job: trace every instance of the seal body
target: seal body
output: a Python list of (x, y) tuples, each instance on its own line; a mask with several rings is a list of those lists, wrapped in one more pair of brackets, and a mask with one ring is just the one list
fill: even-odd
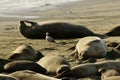
[(62, 72), (70, 70), (70, 66), (68, 62), (62, 58), (58, 56), (46, 56), (42, 58), (37, 62), (39, 64), (46, 69), (47, 69), (47, 74), (51, 76), (56, 76), (57, 74), (61, 74)]
[(60, 80), (62, 79), (58, 79), (51, 77), (41, 74), (37, 73), (33, 71), (28, 70), (25, 70), (21, 71), (17, 71), (10, 74), (10, 75), (15, 77), (21, 80)]
[(98, 74), (98, 70), (101, 68), (102, 68), (106, 67), (104, 68), (108, 69), (117, 70), (115, 71), (120, 72), (119, 66), (120, 68), (120, 62), (119, 61), (115, 61), (111, 60), (110, 61), (106, 61), (93, 63), (80, 64), (72, 67), (70, 71), (68, 73), (64, 74), (69, 77), (70, 76), (80, 78), (87, 77), (93, 75), (97, 75)]
[(25, 44), (20, 45), (18, 48), (17, 47), (15, 51), (13, 51), (13, 52), (9, 58), (9, 59), (14, 60), (25, 60), (36, 61), (43, 57), (42, 53), (41, 53), (30, 46)]
[(49, 32), (52, 37), (55, 38), (76, 38), (88, 36), (93, 36), (95, 35), (92, 31), (85, 27), (80, 25), (75, 25), (67, 23), (61, 22), (46, 23), (38, 25), (32, 23), (35, 23), (33, 22), (30, 23), (29, 21), (30, 25), (31, 23), (31, 26), (26, 25), (27, 22), (28, 24), (28, 21), (20, 21), (20, 25), (19, 29), (21, 34), (25, 37), (31, 39), (45, 39), (45, 33), (48, 32)]
[(112, 29), (108, 32), (105, 34), (108, 36), (120, 36), (120, 26), (118, 26)]
[(86, 59), (92, 57), (104, 57), (106, 55), (107, 51), (107, 46), (106, 46), (104, 41), (100, 38), (95, 36), (90, 36), (82, 38), (81, 38), (76, 45), (76, 48), (73, 54), (77, 56), (79, 60), (84, 59)]
[(15, 61), (7, 63), (4, 67), (5, 71), (6, 72), (11, 73), (16, 71), (23, 70), (31, 70), (39, 73), (46, 74), (46, 69), (34, 62), (30, 61)]

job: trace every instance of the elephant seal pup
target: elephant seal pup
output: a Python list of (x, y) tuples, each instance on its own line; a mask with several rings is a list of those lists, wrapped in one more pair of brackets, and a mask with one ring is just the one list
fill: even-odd
[(117, 71), (113, 69), (109, 69), (101, 68), (102, 69), (99, 69), (100, 74), (101, 72), (101, 78), (102, 80), (108, 77), (116, 76), (120, 76), (120, 73)]
[(96, 57), (94, 58), (99, 57), (104, 57), (106, 55), (107, 51), (107, 46), (106, 46), (104, 41), (100, 38), (95, 36), (88, 36), (90, 37), (85, 37), (80, 39), (76, 45), (76, 47), (75, 51), (71, 54), (69, 55), (74, 55), (76, 57), (80, 60), (83, 60), (93, 57), (93, 58)]
[[(63, 22), (58, 22), (48, 23), (50, 22), (46, 23), (37, 25), (36, 26), (36, 22), (20, 21), (20, 25), (19, 29), (21, 34), (25, 37), (29, 39), (45, 39), (45, 33), (48, 32), (50, 33), (53, 38), (60, 38), (64, 39), (67, 38), (65, 39), (70, 38), (78, 38), (88, 36), (95, 36), (95, 35), (92, 31), (85, 27), (80, 25), (76, 25)], [(32, 25), (30, 26), (25, 23), (29, 23)], [(34, 22), (35, 24), (33, 24)]]
[(47, 75), (52, 76), (56, 76), (56, 75), (64, 73), (70, 70), (70, 64), (64, 59), (58, 56), (46, 56), (42, 58), (37, 62), (39, 64), (47, 70)]
[[(36, 61), (43, 57), (42, 53), (41, 53), (30, 46), (25, 44), (20, 45), (14, 52), (13, 50), (13, 52), (9, 58), (9, 59), (14, 60), (25, 60)], [(39, 56), (38, 57), (38, 55), (39, 55)]]
[(15, 61), (7, 63), (4, 67), (5, 71), (6, 72), (10, 73), (21, 70), (31, 70), (39, 73), (46, 74), (46, 69), (42, 67), (38, 64), (34, 62), (30, 61), (23, 61), (19, 60), (21, 61)]
[(67, 78), (65, 79), (59, 79), (52, 77), (41, 74), (28, 70), (25, 70), (21, 71), (17, 71), (10, 74), (10, 75), (15, 77), (21, 80), (72, 80)]
[(20, 80), (12, 76), (3, 74), (0, 74), (0, 80)]
[(11, 62), (11, 60), (5, 59), (0, 58), (0, 73), (3, 72), (4, 72), (4, 65), (10, 62)]

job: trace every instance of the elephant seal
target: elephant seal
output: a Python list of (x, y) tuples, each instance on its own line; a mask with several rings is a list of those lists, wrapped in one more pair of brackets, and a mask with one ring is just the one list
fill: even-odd
[(16, 71), (23, 70), (31, 70), (39, 73), (46, 74), (46, 72), (47, 70), (38, 64), (34, 62), (30, 61), (23, 61), (19, 60), (21, 61), (16, 61), (10, 62), (5, 65), (4, 64), (4, 68), (5, 72), (11, 73)]
[(120, 76), (120, 73), (117, 71), (113, 69), (111, 69), (101, 68), (102, 69), (99, 69), (100, 74), (101, 72), (101, 78), (102, 80), (108, 77), (116, 76)]
[(96, 57), (104, 57), (106, 55), (107, 51), (107, 46), (106, 46), (104, 41), (100, 38), (95, 36), (89, 36), (87, 37), (81, 38), (76, 45), (76, 47), (75, 51), (70, 54), (70, 55), (74, 55), (76, 57), (80, 60), (89, 59), (87, 58)]
[(120, 62), (119, 61), (110, 60), (106, 61), (93, 63), (80, 64), (72, 67), (70, 71), (64, 74), (66, 77), (71, 77), (69, 76), (79, 78), (88, 77), (92, 75), (98, 75), (99, 74), (98, 70), (104, 67), (107, 69), (112, 69), (117, 71), (120, 72), (119, 66), (120, 68)]
[[(104, 34), (97, 34), (90, 30), (84, 26), (71, 24), (70, 23), (62, 22), (57, 22), (49, 23), (49, 22), (42, 24), (37, 24), (36, 22), (30, 21), (20, 21), (20, 23), (19, 30), (21, 34), (25, 37), (29, 39), (44, 39), (45, 37), (45, 33), (48, 32), (50, 33), (52, 37), (57, 38), (65, 39), (66, 37), (66, 39), (71, 38), (80, 38), (88, 36), (98, 36), (102, 38), (105, 38), (107, 36), (120, 36), (120, 26), (118, 26), (112, 29)], [(30, 26), (25, 24), (28, 23), (32, 25)]]
[(114, 76), (110, 77), (109, 77), (101, 80), (120, 80), (120, 76)]
[(13, 52), (9, 58), (9, 59), (14, 60), (25, 60), (36, 61), (43, 57), (42, 53), (41, 53), (30, 46), (25, 44), (20, 45), (14, 52), (13, 50)]
[(46, 56), (42, 58), (37, 62), (39, 64), (47, 70), (47, 75), (51, 76), (55, 76), (59, 74), (65, 73), (65, 72), (70, 70), (70, 64), (64, 59), (58, 56)]
[(55, 79), (55, 78), (43, 75), (29, 70), (25, 70), (21, 71), (17, 71), (10, 74), (10, 75), (15, 77), (21, 80), (61, 80), (59, 79)]
[(17, 71), (10, 74), (10, 75), (15, 77), (21, 80), (73, 80), (68, 78), (59, 79), (52, 77), (41, 74), (28, 70), (24, 70), (22, 71)]
[[(20, 21), (20, 23), (19, 30), (21, 34), (25, 37), (29, 39), (45, 39), (45, 33), (48, 32), (50, 33), (53, 38), (64, 38), (62, 39), (67, 38), (78, 38), (88, 36), (95, 36), (95, 35), (92, 31), (85, 27), (80, 25), (75, 25), (63, 22), (46, 23), (42, 24), (36, 25), (36, 22), (24, 21)], [(29, 23), (32, 25), (30, 26), (25, 23)]]
[(11, 62), (11, 60), (5, 59), (0, 58), (0, 73), (3, 72), (4, 72), (4, 65), (10, 62)]
[(12, 76), (3, 74), (0, 74), (0, 80), (20, 80)]

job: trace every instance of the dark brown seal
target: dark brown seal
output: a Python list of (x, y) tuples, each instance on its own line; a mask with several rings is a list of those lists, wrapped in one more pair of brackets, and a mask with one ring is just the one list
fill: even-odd
[[(37, 24), (36, 22), (28, 21), (20, 21), (20, 25), (19, 29), (21, 34), (25, 37), (31, 39), (41, 39), (45, 38), (45, 33), (48, 32), (50, 33), (53, 38), (67, 38), (65, 39), (70, 38), (80, 38), (88, 36), (98, 36), (102, 38), (105, 38), (107, 36), (120, 36), (120, 26), (118, 26), (112, 29), (104, 34), (97, 34), (92, 31), (86, 27), (81, 25), (76, 25), (65, 22), (57, 22), (49, 23), (49, 22), (42, 24)], [(31, 24), (30, 26), (26, 24), (27, 23)]]
[(46, 69), (42, 67), (38, 64), (34, 62), (30, 61), (25, 61), (19, 60), (21, 61), (15, 61), (7, 63), (4, 67), (5, 71), (6, 72), (10, 73), (21, 70), (31, 70), (39, 73), (46, 74)]
[[(20, 32), (24, 37), (32, 39), (38, 39), (45, 38), (45, 33), (48, 32), (49, 32), (52, 37), (55, 38), (75, 38), (89, 36), (93, 36), (95, 35), (92, 31), (85, 27), (80, 25), (75, 25), (67, 23), (62, 22), (58, 22), (50, 23), (42, 24), (38, 25), (36, 22), (26, 21), (20, 21), (20, 26), (19, 28)], [(26, 23), (30, 23), (32, 25), (30, 26), (26, 25)]]
[(120, 36), (120, 26), (118, 26), (112, 29), (108, 32), (105, 34), (108, 36)]

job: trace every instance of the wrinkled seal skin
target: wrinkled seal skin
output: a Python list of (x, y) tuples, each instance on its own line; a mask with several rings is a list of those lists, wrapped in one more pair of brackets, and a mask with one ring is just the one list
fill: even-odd
[[(83, 26), (79, 25), (75, 25), (67, 23), (60, 22), (50, 23), (43, 24), (39, 25), (35, 22), (25, 21), (20, 21), (20, 25), (19, 29), (21, 34), (25, 37), (31, 39), (41, 39), (45, 38), (45, 33), (48, 32), (50, 33), (50, 37), (51, 36), (54, 38), (75, 38), (89, 36), (94, 36), (95, 34), (90, 30)], [(30, 23), (31, 25), (32, 26), (27, 26), (26, 23)]]

